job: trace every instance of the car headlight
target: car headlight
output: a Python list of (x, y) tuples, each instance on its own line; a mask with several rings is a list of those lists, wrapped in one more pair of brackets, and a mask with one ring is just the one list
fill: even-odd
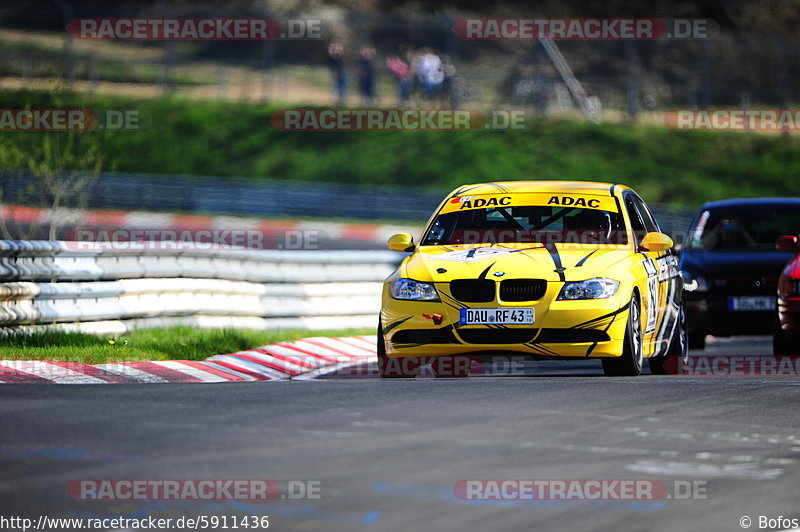
[(596, 278), (585, 281), (571, 282), (566, 282), (556, 300), (573, 300), (602, 299), (611, 297), (617, 292), (619, 285), (619, 281), (603, 278)]
[(703, 276), (697, 275), (693, 275), (686, 271), (681, 271), (681, 275), (683, 279), (683, 287), (685, 291), (690, 292), (698, 291), (699, 292), (704, 292), (708, 290), (708, 281)]
[(439, 301), (439, 297), (437, 291), (432, 283), (421, 282), (406, 278), (400, 278), (390, 282), (390, 292), (392, 297), (396, 299), (403, 300), (434, 301)]

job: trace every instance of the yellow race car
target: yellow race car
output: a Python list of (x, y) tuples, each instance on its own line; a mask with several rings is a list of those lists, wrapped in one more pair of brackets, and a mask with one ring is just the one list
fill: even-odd
[(431, 363), (434, 374), (440, 377), (467, 377), (472, 360), (490, 361), (499, 357), (536, 359), (601, 358), (606, 376), (639, 375), (646, 357), (652, 373), (665, 374), (664, 361), (669, 356), (686, 357), (688, 352), (688, 330), (683, 302), (683, 287), (671, 238), (661, 232), (648, 207), (636, 192), (626, 186), (592, 182), (518, 181), (466, 185), (456, 189), (444, 199), (428, 223), (418, 243), (406, 232), (390, 237), (389, 249), (411, 253), (384, 283), (378, 331), (378, 360), (381, 377), (415, 377), (421, 364)]

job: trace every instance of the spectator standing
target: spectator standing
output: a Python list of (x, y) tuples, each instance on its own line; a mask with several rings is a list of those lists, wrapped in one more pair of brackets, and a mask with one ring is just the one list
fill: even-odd
[(442, 92), (444, 101), (453, 109), (460, 107), (460, 98), (456, 66), (446, 54), (442, 59), (442, 69), (444, 77), (442, 84)]
[(374, 60), (376, 52), (373, 46), (362, 46), (359, 51), (358, 70), (359, 68), (359, 89), (361, 97), (361, 103), (365, 106), (372, 106), (375, 101), (375, 71)]
[(416, 58), (414, 66), (414, 71), (418, 81), (423, 91), (424, 96), (428, 100), (434, 99), (438, 95), (444, 80), (444, 74), (440, 57), (428, 48), (423, 48)]
[(400, 57), (395, 55), (388, 58), (386, 62), (386, 66), (396, 79), (398, 84), (398, 99), (400, 105), (407, 105), (409, 101), (411, 87), (413, 83), (414, 75), (410, 65)]
[(344, 47), (342, 43), (338, 42), (331, 42), (328, 47), (328, 55), (327, 62), (333, 76), (333, 85), (334, 95), (337, 101), (337, 105), (344, 106), (346, 102), (346, 74), (344, 62)]

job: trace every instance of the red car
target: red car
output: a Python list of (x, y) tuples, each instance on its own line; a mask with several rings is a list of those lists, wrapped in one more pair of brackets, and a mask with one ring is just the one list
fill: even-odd
[(783, 251), (788, 251), (796, 253), (783, 270), (778, 283), (777, 313), (773, 336), (773, 351), (775, 355), (800, 355), (800, 249), (798, 245), (798, 236), (780, 236), (776, 243), (776, 249)]

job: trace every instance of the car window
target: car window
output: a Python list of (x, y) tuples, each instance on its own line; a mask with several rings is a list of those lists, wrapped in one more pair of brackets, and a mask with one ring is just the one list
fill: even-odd
[(645, 225), (642, 217), (631, 195), (627, 195), (625, 199), (625, 206), (631, 222), (631, 229), (635, 236), (635, 240), (637, 245), (648, 231)]
[(773, 250), (778, 236), (789, 234), (800, 234), (800, 208), (795, 204), (780, 204), (758, 205), (744, 205), (705, 210), (693, 225), (689, 232), (688, 248), (711, 250), (756, 249)]
[(422, 245), (446, 245), (480, 243), (545, 243), (628, 244), (622, 217), (619, 213), (596, 209), (555, 206), (523, 206), (496, 207), (446, 213), (438, 215), (423, 238)]
[(661, 232), (659, 226), (652, 213), (642, 199), (637, 196), (632, 196), (633, 202), (640, 214), (645, 227), (648, 232)]

